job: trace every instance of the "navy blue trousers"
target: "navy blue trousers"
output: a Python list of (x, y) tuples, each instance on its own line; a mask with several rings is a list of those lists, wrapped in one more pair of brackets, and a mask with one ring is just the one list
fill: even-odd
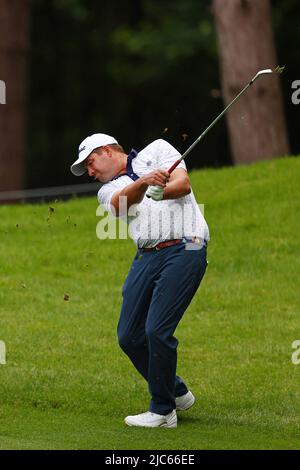
[(178, 342), (174, 335), (175, 329), (192, 299), (205, 273), (207, 264), (206, 257), (206, 247), (196, 250), (189, 250), (187, 245), (181, 243), (158, 251), (144, 252), (138, 250), (124, 284), (122, 292), (123, 300), (118, 327), (118, 338), (120, 346), (130, 359), (135, 367), (147, 381), (151, 395), (150, 412), (166, 415), (176, 408), (175, 398), (184, 395), (188, 390), (183, 380), (176, 375)]

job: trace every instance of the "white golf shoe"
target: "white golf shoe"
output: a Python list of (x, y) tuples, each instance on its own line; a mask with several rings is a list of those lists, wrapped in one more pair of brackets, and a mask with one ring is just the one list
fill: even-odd
[(189, 409), (195, 402), (195, 398), (191, 391), (188, 391), (185, 395), (175, 398), (176, 408), (176, 410), (180, 411), (184, 411)]
[(177, 417), (176, 412), (174, 409), (172, 412), (166, 415), (162, 415), (150, 412), (150, 411), (140, 414), (132, 416), (128, 416), (125, 418), (125, 422), (128, 426), (149, 427), (156, 427), (177, 428)]

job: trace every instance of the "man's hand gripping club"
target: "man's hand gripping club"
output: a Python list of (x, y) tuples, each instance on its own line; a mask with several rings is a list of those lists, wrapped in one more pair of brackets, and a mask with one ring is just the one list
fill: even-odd
[(170, 176), (169, 171), (159, 169), (152, 172), (144, 176), (144, 180), (149, 186), (146, 195), (149, 198), (151, 198), (156, 201), (159, 201), (163, 199), (164, 191), (165, 187), (169, 180)]

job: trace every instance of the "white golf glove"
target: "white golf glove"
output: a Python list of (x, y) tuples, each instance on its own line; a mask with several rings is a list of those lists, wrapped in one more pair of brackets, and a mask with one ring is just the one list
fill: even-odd
[(159, 201), (163, 199), (164, 188), (160, 186), (149, 186), (147, 192), (146, 191), (146, 196), (149, 198), (151, 198), (156, 201)]

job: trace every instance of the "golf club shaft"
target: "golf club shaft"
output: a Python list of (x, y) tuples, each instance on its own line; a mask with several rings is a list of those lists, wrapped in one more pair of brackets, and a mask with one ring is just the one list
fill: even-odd
[(179, 159), (167, 170), (170, 175), (173, 171), (179, 164), (191, 151), (200, 141), (208, 132), (219, 120), (226, 112), (240, 97), (248, 88), (251, 84), (252, 85), (257, 77), (257, 74), (241, 91), (226, 107), (212, 122), (207, 128), (183, 154), (180, 159)]

